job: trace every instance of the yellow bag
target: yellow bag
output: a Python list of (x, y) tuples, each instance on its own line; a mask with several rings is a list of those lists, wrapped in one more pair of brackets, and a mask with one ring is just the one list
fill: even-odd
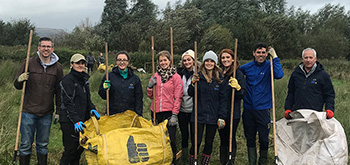
[[(106, 65), (104, 64), (99, 64), (99, 65), (97, 69), (100, 73), (104, 73), (106, 69)], [(114, 64), (111, 64), (108, 69), (110, 72), (114, 66)]]
[(111, 116), (102, 116), (98, 121), (94, 117), (85, 122), (86, 128), (84, 134), (80, 134), (80, 140), (81, 146), (85, 148), (85, 156), (88, 164), (98, 164), (115, 165), (120, 164), (124, 165), (129, 164), (133, 164), (137, 165), (142, 164), (171, 164), (173, 156), (170, 144), (170, 140), (167, 134), (167, 120), (154, 127), (151, 122), (139, 116), (134, 111), (126, 110), (128, 111)]

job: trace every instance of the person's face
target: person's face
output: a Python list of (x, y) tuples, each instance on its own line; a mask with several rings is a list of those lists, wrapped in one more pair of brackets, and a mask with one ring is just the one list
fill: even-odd
[(103, 55), (101, 52), (100, 54), (101, 58)]
[(51, 54), (54, 50), (54, 48), (52, 46), (52, 42), (50, 41), (41, 41), (41, 45), (40, 43), (41, 46), (38, 46), (38, 50), (40, 54), (41, 57), (45, 58), (49, 58)]
[(317, 59), (314, 55), (314, 52), (311, 50), (307, 50), (305, 51), (304, 52), (304, 58), (303, 56), (302, 61), (306, 70), (311, 70), (311, 69), (315, 63)]
[(220, 59), (223, 66), (227, 68), (228, 67), (230, 67), (233, 63), (234, 59), (232, 57), (229, 53), (224, 53), (221, 55), (221, 59)]
[(126, 55), (124, 54), (119, 54), (117, 58), (117, 65), (119, 69), (120, 70), (121, 70), (125, 71), (129, 63), (129, 61)]
[(165, 56), (161, 55), (160, 57), (159, 55), (159, 64), (162, 69), (165, 69), (169, 67), (170, 65), (170, 60)]
[(253, 56), (255, 57), (255, 61), (256, 61), (260, 64), (264, 62), (265, 61), (268, 54), (266, 48), (261, 48), (259, 49), (260, 48), (256, 49), (257, 50), (253, 51)]
[(192, 57), (188, 55), (184, 55), (186, 56), (183, 56), (182, 60), (183, 64), (184, 65), (186, 69), (191, 70), (193, 69), (193, 62), (194, 64)]
[(82, 60), (75, 63), (76, 62), (74, 62), (70, 64), (73, 69), (78, 72), (83, 72), (85, 69), (85, 61)]
[(204, 66), (206, 70), (210, 70), (209, 71), (214, 69), (215, 63), (212, 59), (208, 59), (204, 61)]

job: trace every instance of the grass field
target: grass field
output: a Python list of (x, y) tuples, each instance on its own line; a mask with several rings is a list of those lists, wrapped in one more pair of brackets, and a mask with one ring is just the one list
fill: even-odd
[[(20, 103), (21, 91), (17, 90), (13, 87), (13, 82), (15, 79), (15, 75), (19, 67), (19, 63), (7, 60), (7, 61), (0, 61), (0, 145), (0, 164), (11, 164), (13, 156), (15, 141), (19, 107)], [(325, 66), (325, 68), (331, 75), (336, 94), (335, 105), (335, 117), (342, 124), (347, 136), (347, 140), (349, 143), (350, 135), (350, 106), (349, 108), (350, 93), (350, 65), (348, 61), (334, 60), (324, 60), (320, 62)], [(297, 60), (282, 60), (282, 63), (285, 74), (284, 78), (275, 81), (276, 115), (277, 120), (281, 119), (284, 115), (284, 111), (283, 107), (286, 96), (288, 80), (293, 68), (301, 61)], [(63, 149), (61, 137), (62, 136), (59, 124), (53, 125), (51, 131), (49, 149), (49, 155), (48, 160), (49, 164), (59, 164), (59, 160), (62, 154)], [(92, 99), (97, 108), (100, 112), (104, 112), (105, 106), (105, 101), (100, 98), (97, 93), (100, 82), (104, 74), (96, 72), (90, 77), (91, 85), (91, 89)], [(242, 122), (238, 125), (237, 137), (238, 149), (237, 151), (236, 164), (239, 165), (247, 164), (247, 156), (246, 141), (243, 132)], [(151, 74), (138, 73), (144, 89), (144, 116), (146, 119), (150, 119), (150, 111), (149, 109), (151, 100), (146, 97), (146, 86)], [(217, 132), (215, 139), (211, 162), (212, 165), (219, 165), (219, 136)], [(272, 164), (274, 155), (273, 148), (273, 140), (272, 129), (270, 133), (269, 164)], [(33, 147), (32, 164), (36, 164), (35, 147), (34, 145)], [(178, 148), (180, 148), (180, 133), (178, 130), (177, 135), (177, 140)], [(68, 66), (65, 67), (65, 73), (68, 73)], [(203, 152), (201, 147), (198, 153)], [(84, 159), (82, 159), (82, 163), (84, 164)]]

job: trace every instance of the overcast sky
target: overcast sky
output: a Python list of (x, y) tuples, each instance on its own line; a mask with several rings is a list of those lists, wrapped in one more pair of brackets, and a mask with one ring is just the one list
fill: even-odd
[[(42, 0), (0, 0), (0, 20), (7, 22), (13, 20), (17, 20), (23, 18), (31, 19), (30, 20), (36, 27), (45, 28), (51, 28), (62, 29), (67, 31), (71, 31), (75, 26), (80, 24), (84, 20), (88, 18), (93, 25), (97, 24), (100, 20), (104, 5), (104, 0), (48, 0), (44, 1)], [(313, 13), (317, 12), (317, 10), (323, 7), (328, 3), (334, 4), (338, 4), (345, 6), (346, 10), (350, 10), (350, 0), (287, 0), (287, 6), (288, 8), (293, 5), (297, 8), (300, 7), (304, 10), (309, 10)], [(152, 0), (160, 9), (164, 9), (168, 0)], [(173, 5), (175, 1), (171, 1)], [(182, 0), (183, 2), (186, 0)]]

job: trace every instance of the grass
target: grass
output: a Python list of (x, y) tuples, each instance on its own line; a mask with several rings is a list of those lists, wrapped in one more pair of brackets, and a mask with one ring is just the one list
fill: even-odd
[[(0, 145), (0, 164), (11, 164), (13, 155), (15, 141), (19, 107), (20, 103), (21, 91), (17, 90), (13, 87), (13, 82), (20, 63), (7, 60), (0, 62)], [(334, 61), (328, 60), (320, 60), (327, 70), (331, 75), (336, 94), (335, 105), (335, 118), (342, 124), (346, 134), (348, 143), (350, 140), (350, 127), (349, 114), (350, 110), (348, 100), (350, 100), (350, 84), (348, 83), (350, 79), (349, 73), (350, 69), (350, 65), (348, 61), (342, 61), (338, 60)], [(283, 107), (287, 92), (287, 86), (290, 75), (293, 69), (300, 61), (296, 60), (282, 60), (285, 76), (281, 79), (275, 81), (276, 115), (276, 119), (278, 120), (282, 118), (284, 114), (284, 109)], [(62, 140), (62, 135), (59, 124), (53, 124), (51, 129), (48, 162), (50, 164), (58, 164), (63, 151)], [(97, 108), (98, 111), (104, 113), (106, 101), (100, 98), (97, 92), (104, 73), (94, 72), (90, 79), (91, 84), (90, 88), (93, 102)], [(242, 123), (240, 122), (238, 127), (237, 136), (238, 149), (237, 151), (236, 164), (239, 165), (247, 164), (247, 156), (246, 141), (244, 136)], [(137, 73), (142, 81), (144, 96), (143, 100), (144, 106), (144, 117), (150, 120), (151, 118), (150, 108), (151, 101), (146, 95), (146, 87), (151, 74)], [(212, 165), (219, 165), (219, 148), (220, 142), (218, 133), (217, 133), (214, 141), (214, 145), (211, 161)], [(272, 128), (270, 134), (269, 161), (271, 165), (274, 157)], [(177, 133), (177, 143), (178, 149), (181, 149), (181, 143), (180, 130)], [(36, 156), (32, 155), (31, 164), (36, 164)], [(65, 74), (69, 72), (68, 66), (64, 66), (65, 70), (64, 69)], [(203, 147), (201, 147), (198, 152), (201, 155)], [(35, 152), (35, 145), (33, 148), (33, 155)], [(81, 163), (85, 163), (84, 159), (82, 159)], [(347, 148), (350, 148), (349, 143)]]

